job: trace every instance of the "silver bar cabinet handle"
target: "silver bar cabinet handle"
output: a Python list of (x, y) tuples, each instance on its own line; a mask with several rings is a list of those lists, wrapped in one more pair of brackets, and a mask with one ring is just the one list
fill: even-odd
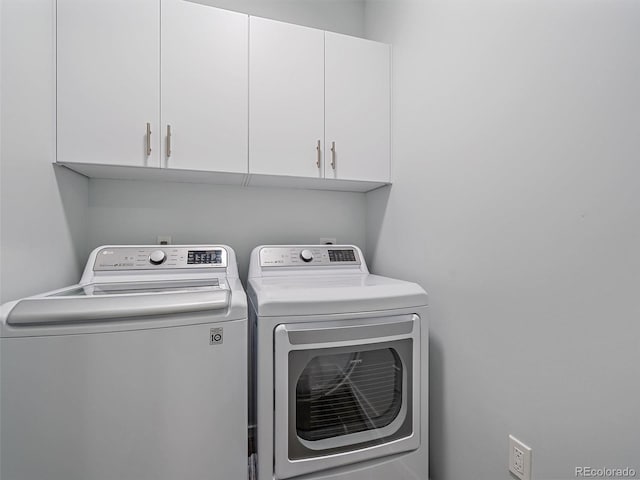
[(316, 164), (317, 168), (320, 168), (321, 164), (321, 140), (318, 140), (316, 150), (317, 148), (317, 157)]
[(166, 145), (166, 154), (167, 158), (170, 157), (172, 152), (171, 147), (171, 125), (167, 125)]
[(335, 141), (332, 142), (331, 150), (332, 156), (331, 155), (332, 160), (331, 161), (331, 165), (332, 169), (336, 170), (336, 154)]
[(151, 155), (151, 128), (150, 123), (146, 123), (146, 155), (149, 156)]

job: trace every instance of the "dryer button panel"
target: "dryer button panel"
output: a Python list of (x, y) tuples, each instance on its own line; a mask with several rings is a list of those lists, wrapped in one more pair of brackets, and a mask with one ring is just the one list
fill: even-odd
[(355, 265), (360, 265), (361, 263), (358, 253), (355, 248), (351, 247), (332, 246), (312, 246), (290, 247), (265, 247), (260, 252), (260, 263), (262, 267), (278, 267), (307, 266), (311, 267), (324, 266)]

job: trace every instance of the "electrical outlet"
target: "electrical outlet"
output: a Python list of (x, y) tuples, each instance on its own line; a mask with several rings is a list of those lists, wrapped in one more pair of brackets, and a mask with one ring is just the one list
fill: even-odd
[(517, 473), (524, 475), (524, 452), (517, 447), (513, 447), (513, 453), (514, 457), (513, 466)]
[(323, 245), (336, 245), (337, 243), (337, 239), (334, 237), (321, 237), (320, 240), (320, 244)]
[(521, 480), (531, 480), (531, 471), (532, 449), (521, 442), (512, 435), (509, 435), (509, 471), (514, 475)]
[(166, 236), (158, 235), (157, 238), (157, 244), (160, 245), (168, 245), (172, 244), (172, 237), (170, 236)]

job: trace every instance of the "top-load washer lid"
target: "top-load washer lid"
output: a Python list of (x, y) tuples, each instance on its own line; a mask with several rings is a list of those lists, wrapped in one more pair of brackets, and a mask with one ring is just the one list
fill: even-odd
[(229, 307), (230, 299), (230, 290), (225, 284), (221, 285), (216, 277), (207, 279), (184, 281), (177, 280), (122, 283), (113, 282), (78, 285), (43, 296), (27, 298), (17, 302), (7, 316), (7, 324), (17, 326), (56, 324), (66, 324), (101, 321), (111, 321), (129, 318), (200, 312), (225, 309)]
[(279, 277), (259, 277), (249, 279), (250, 295), (259, 316), (283, 316), (352, 313), (390, 310), (427, 305), (427, 294), (418, 284), (370, 274), (338, 274), (336, 275), (308, 276), (295, 275)]
[(92, 283), (84, 285), (79, 285), (48, 295), (48, 297), (55, 297), (109, 295), (156, 293), (164, 293), (194, 291), (213, 291), (216, 287), (220, 287), (219, 279), (214, 278), (197, 281), (192, 280), (186, 281), (175, 280), (169, 281), (124, 282)]

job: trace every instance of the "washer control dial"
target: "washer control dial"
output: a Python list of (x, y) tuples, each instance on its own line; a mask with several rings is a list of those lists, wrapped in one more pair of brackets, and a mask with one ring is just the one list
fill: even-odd
[(161, 250), (154, 250), (149, 256), (149, 262), (154, 265), (159, 265), (166, 261), (167, 256), (165, 252)]
[(306, 249), (305, 249), (300, 252), (300, 258), (305, 262), (311, 262), (313, 259), (313, 254), (310, 250)]

